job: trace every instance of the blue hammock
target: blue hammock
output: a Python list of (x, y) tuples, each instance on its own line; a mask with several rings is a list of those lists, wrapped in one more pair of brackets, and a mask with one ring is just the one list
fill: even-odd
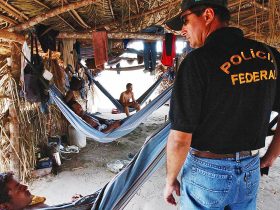
[[(116, 107), (116, 108), (122, 112), (124, 112), (124, 108), (122, 104), (109, 93), (100, 83), (91, 76), (91, 80), (103, 93)], [(163, 79), (167, 74), (164, 74), (160, 77), (159, 77), (157, 81), (148, 89), (139, 97), (136, 101), (141, 105), (147, 100), (159, 85)], [(130, 112), (136, 110), (133, 108), (129, 108), (129, 110)], [(91, 75), (89, 72), (88, 75)], [(87, 68), (86, 71), (88, 72)]]
[(89, 195), (73, 203), (44, 208), (46, 210), (62, 209), (73, 210), (112, 210), (123, 209), (127, 203), (128, 203), (138, 190), (144, 183), (158, 168), (164, 164), (165, 160), (165, 148), (170, 128), (170, 123), (168, 123), (159, 129), (152, 135), (148, 137), (141, 149), (135, 156), (128, 166), (123, 170), (114, 178), (102, 189), (91, 195)]
[(135, 157), (131, 163), (112, 180), (104, 187), (98, 197), (98, 198), (93, 207), (92, 210), (114, 210), (123, 209), (132, 198), (137, 191), (152, 174), (160, 167), (165, 163), (165, 156), (166, 152), (165, 149), (168, 136), (170, 129), (170, 123), (168, 123), (158, 130), (150, 137), (148, 139), (142, 147), (139, 153)]
[(122, 122), (121, 126), (109, 133), (104, 133), (93, 128), (88, 124), (84, 120), (78, 116), (67, 106), (63, 100), (63, 97), (59, 91), (55, 86), (50, 86), (50, 95), (51, 97), (63, 114), (72, 125), (75, 129), (83, 133), (88, 137), (102, 143), (108, 143), (113, 141), (129, 133), (134, 130), (137, 126), (156, 110), (160, 107), (170, 99), (172, 90), (172, 86), (169, 87), (142, 109), (133, 115), (127, 118)]

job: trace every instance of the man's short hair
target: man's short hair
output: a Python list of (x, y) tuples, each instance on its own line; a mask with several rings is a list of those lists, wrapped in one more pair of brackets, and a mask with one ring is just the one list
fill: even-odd
[(130, 88), (132, 85), (132, 83), (127, 83), (126, 85), (126, 89)]
[(191, 12), (198, 16), (201, 16), (204, 11), (208, 8), (212, 8), (214, 10), (215, 14), (215, 16), (217, 16), (221, 22), (228, 24), (230, 20), (230, 11), (225, 8), (220, 6), (208, 5), (196, 5), (198, 6), (194, 6), (188, 10), (192, 11)]
[(6, 203), (10, 201), (9, 190), (7, 187), (8, 182), (13, 179), (13, 173), (11, 172), (6, 172), (4, 173), (0, 173), (0, 204)]

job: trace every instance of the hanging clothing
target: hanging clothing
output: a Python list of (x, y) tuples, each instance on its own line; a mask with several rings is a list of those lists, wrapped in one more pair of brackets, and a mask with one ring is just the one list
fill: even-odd
[(144, 42), (144, 64), (145, 70), (149, 70), (151, 71), (155, 70), (157, 57), (156, 45), (156, 41), (152, 41), (148, 40)]
[(36, 34), (40, 43), (41, 47), (44, 52), (47, 52), (48, 50), (49, 49), (53, 51), (56, 51), (56, 37), (58, 36), (59, 32), (59, 31), (52, 29), (51, 30), (49, 26), (41, 25), (43, 24), (39, 24), (35, 26)]
[(176, 43), (175, 45), (176, 40), (176, 36), (174, 34), (170, 33), (166, 33), (165, 36), (165, 40), (163, 42), (163, 50), (162, 54), (161, 63), (166, 66), (173, 66), (175, 55), (176, 57)]
[[(23, 85), (24, 81), (24, 68), (25, 68), (27, 64), (27, 59), (26, 61), (27, 58), (30, 62), (31, 60), (31, 51), (27, 44), (26, 40), (23, 44), (22, 49), (22, 53), (24, 54), (21, 54), (21, 73), (20, 80), (22, 83)], [(25, 58), (23, 57), (26, 57), (26, 59)]]
[(98, 32), (93, 32), (92, 36), (93, 38), (93, 46), (94, 52), (95, 64), (98, 69), (104, 69), (104, 65), (108, 60), (108, 39), (107, 32), (105, 31), (102, 31)]
[(73, 52), (73, 48), (74, 44), (76, 41), (72, 39), (68, 39), (70, 40), (63, 40), (63, 60), (64, 66), (65, 68), (68, 64), (72, 66), (72, 68), (75, 68), (74, 57)]

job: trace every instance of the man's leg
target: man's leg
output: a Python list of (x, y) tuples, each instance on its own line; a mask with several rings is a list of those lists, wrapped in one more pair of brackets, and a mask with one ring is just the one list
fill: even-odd
[(114, 122), (111, 124), (106, 126), (108, 127), (104, 129), (103, 128), (102, 132), (107, 133), (112, 131), (117, 128), (121, 125), (120, 122), (121, 121), (116, 121)]
[(129, 107), (128, 106), (124, 106), (124, 110), (127, 116), (129, 116)]
[(144, 41), (144, 57), (143, 55), (144, 59), (144, 64), (145, 70), (149, 70), (150, 55), (150, 48), (149, 43), (145, 43)]
[(134, 103), (130, 106), (136, 109), (136, 111), (139, 111), (140, 110), (140, 106), (137, 102), (135, 103)]
[(156, 47), (156, 42), (152, 42), (151, 44), (150, 42), (151, 50), (151, 71), (154, 71), (156, 67), (157, 54)]
[(136, 110), (139, 111), (140, 110), (140, 106), (137, 102), (136, 106)]

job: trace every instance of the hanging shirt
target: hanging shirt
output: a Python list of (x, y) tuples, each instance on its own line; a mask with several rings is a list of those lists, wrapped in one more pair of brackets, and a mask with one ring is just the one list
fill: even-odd
[(175, 55), (176, 57), (176, 36), (174, 34), (170, 33), (166, 33), (165, 36), (165, 40), (163, 42), (163, 50), (162, 54), (161, 63), (166, 66), (173, 66)]
[[(192, 140), (191, 147), (200, 150), (224, 154), (257, 149), (264, 147), (270, 116), (272, 110), (276, 111), (280, 111), (280, 78), (277, 70), (272, 62), (273, 57), (265, 45), (259, 42), (244, 38), (241, 29), (226, 27), (217, 30), (208, 36), (203, 47), (196, 49), (189, 53), (181, 64), (177, 74), (171, 100), (170, 115), (171, 125), (172, 129), (188, 133), (192, 133)], [(280, 67), (280, 55), (274, 48), (270, 48), (274, 55), (278, 68)]]

